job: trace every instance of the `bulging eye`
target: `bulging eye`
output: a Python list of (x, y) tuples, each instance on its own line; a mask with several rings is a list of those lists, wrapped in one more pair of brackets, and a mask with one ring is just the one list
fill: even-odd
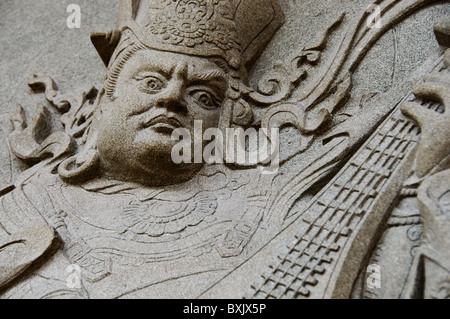
[(153, 77), (146, 79), (145, 82), (146, 88), (150, 91), (155, 92), (155, 93), (160, 91), (164, 88), (164, 84), (163, 83), (160, 79)]
[(196, 101), (198, 103), (203, 107), (205, 108), (212, 109), (219, 107), (219, 104), (213, 94), (210, 93), (206, 91), (200, 90), (191, 93), (191, 95)]
[(153, 76), (147, 76), (145, 77), (137, 78), (135, 79), (139, 81), (139, 88), (142, 92), (150, 94), (154, 94), (158, 93), (166, 87), (166, 85), (165, 81), (157, 77)]

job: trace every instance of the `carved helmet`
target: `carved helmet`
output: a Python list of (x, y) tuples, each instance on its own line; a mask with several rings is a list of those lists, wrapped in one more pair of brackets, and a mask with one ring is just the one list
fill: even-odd
[(129, 45), (129, 37), (125, 34), (132, 34), (146, 47), (152, 49), (206, 57), (221, 57), (236, 71), (249, 70), (262, 50), (282, 24), (284, 17), (277, 0), (120, 0), (117, 26), (117, 30), (106, 33), (91, 33), (91, 39), (106, 66), (110, 65), (116, 58)]

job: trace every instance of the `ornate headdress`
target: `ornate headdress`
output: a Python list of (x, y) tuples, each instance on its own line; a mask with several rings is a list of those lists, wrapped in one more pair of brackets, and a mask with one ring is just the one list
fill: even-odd
[(277, 0), (120, 0), (117, 26), (118, 30), (107, 33), (95, 33), (91, 35), (92, 41), (104, 62), (108, 66), (127, 44), (123, 39), (123, 33), (131, 31), (138, 40), (145, 46), (152, 49), (208, 57), (221, 57), (233, 68), (237, 70), (245, 66), (248, 70), (264, 47), (283, 23), (283, 14)]

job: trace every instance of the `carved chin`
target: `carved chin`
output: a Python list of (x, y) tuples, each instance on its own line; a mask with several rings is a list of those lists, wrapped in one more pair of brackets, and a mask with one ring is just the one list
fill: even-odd
[(102, 169), (106, 176), (114, 179), (138, 183), (150, 186), (160, 186), (176, 184), (188, 181), (201, 169), (202, 164), (175, 164), (171, 156), (174, 143), (168, 138), (164, 137), (160, 140), (155, 138), (149, 143), (144, 143), (144, 141), (135, 140), (129, 145), (109, 144), (103, 147), (99, 143), (99, 152)]

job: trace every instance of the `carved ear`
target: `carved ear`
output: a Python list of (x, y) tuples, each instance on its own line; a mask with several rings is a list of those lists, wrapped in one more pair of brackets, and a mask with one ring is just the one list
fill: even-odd
[(108, 67), (111, 58), (120, 40), (121, 32), (117, 30), (113, 30), (107, 33), (101, 32), (91, 32), (91, 41), (99, 54), (106, 67)]
[(251, 107), (247, 102), (242, 99), (241, 99), (235, 103), (233, 109), (233, 123), (243, 126), (248, 126), (246, 125), (252, 124), (251, 123), (253, 119), (253, 112)]

